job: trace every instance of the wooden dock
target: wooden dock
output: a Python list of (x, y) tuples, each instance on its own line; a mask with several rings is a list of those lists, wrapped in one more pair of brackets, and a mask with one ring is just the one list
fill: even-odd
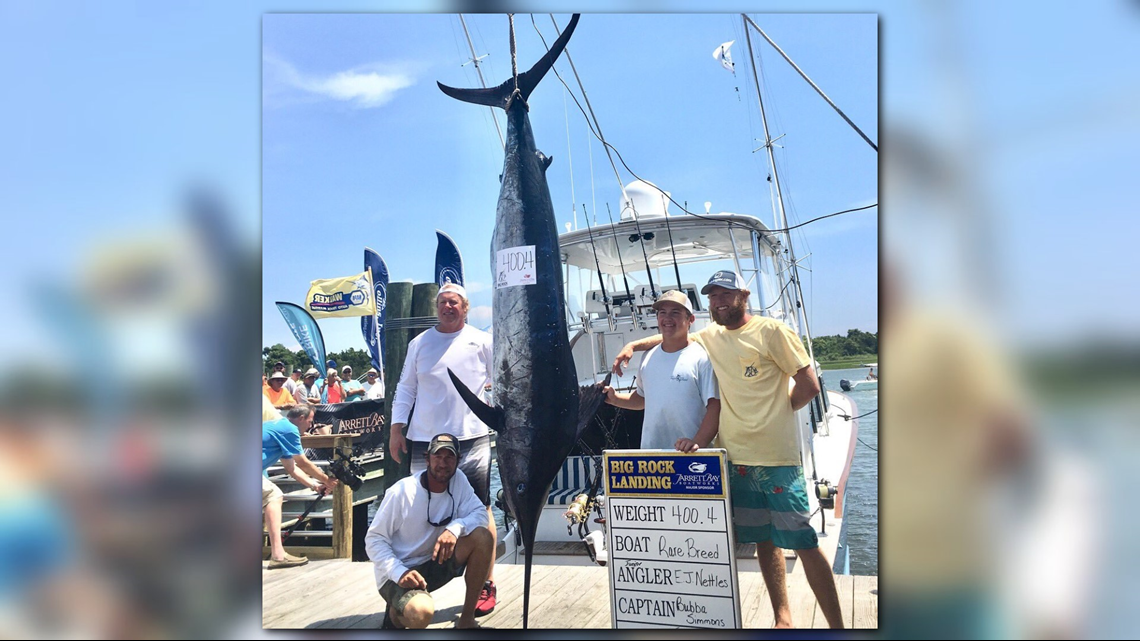
[[(332, 559), (311, 562), (305, 566), (271, 571), (263, 569), (263, 628), (270, 629), (379, 629), (383, 619), (384, 603), (376, 589), (372, 564)], [(608, 568), (538, 565), (533, 567), (529, 627), (533, 628), (611, 628)], [(878, 581), (876, 576), (835, 576), (846, 627), (872, 629), (878, 628)], [(495, 568), (499, 604), (493, 613), (478, 620), (481, 626), (495, 628), (521, 628), (523, 565), (498, 564)], [(744, 628), (772, 628), (773, 615), (762, 577), (758, 571), (739, 571)], [(793, 620), (798, 627), (828, 627), (802, 572), (788, 574), (788, 588)], [(463, 601), (464, 581), (459, 577), (433, 594), (437, 604), (432, 628), (452, 628), (459, 616)]]

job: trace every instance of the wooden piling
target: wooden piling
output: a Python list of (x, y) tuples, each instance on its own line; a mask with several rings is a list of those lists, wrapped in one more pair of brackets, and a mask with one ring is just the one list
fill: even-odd
[[(413, 286), (411, 316), (418, 318), (436, 317), (436, 298), (439, 288), (437, 284), (433, 283), (420, 283)], [(427, 329), (412, 329), (408, 337), (408, 341), (414, 338)]]
[[(396, 462), (387, 450), (392, 422), (392, 409), (398, 382), (401, 375), (406, 356), (409, 333), (407, 329), (394, 328), (393, 320), (406, 318), (411, 315), (413, 284), (409, 281), (398, 281), (389, 283), (386, 301), (386, 342), (387, 350), (384, 357), (386, 395), (385, 423), (382, 434), (382, 438), (386, 453), (383, 467), (384, 471), (384, 490), (404, 476), (401, 472), (402, 465)], [(406, 455), (403, 461), (407, 462)]]
[[(353, 535), (353, 490), (344, 483), (338, 483), (333, 490), (333, 532), (332, 545), (334, 558), (347, 559), (352, 559)], [(333, 449), (340, 452), (346, 457), (351, 458), (352, 450), (351, 443), (353, 438), (336, 437), (333, 442)]]

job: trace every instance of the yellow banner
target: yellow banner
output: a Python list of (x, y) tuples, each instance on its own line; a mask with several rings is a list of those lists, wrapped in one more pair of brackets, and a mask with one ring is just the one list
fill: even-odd
[(353, 276), (331, 279), (313, 280), (306, 296), (305, 308), (314, 318), (370, 316), (375, 314), (374, 291), (370, 273), (366, 271)]

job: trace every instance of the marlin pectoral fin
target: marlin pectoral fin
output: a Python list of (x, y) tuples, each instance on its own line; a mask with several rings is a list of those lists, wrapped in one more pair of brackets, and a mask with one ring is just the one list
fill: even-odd
[(608, 374), (602, 382), (587, 386), (580, 387), (579, 394), (579, 408), (577, 432), (577, 438), (581, 438), (586, 428), (590, 423), (605, 400), (604, 388), (610, 384), (612, 374)]
[(553, 157), (546, 156), (543, 152), (536, 150), (536, 154), (538, 158), (542, 165), (544, 171), (549, 168), (552, 162)]
[(502, 410), (490, 406), (483, 402), (476, 394), (472, 393), (462, 381), (448, 368), (448, 374), (461, 397), (474, 414), (492, 430), (500, 431), (503, 421), (503, 414)]

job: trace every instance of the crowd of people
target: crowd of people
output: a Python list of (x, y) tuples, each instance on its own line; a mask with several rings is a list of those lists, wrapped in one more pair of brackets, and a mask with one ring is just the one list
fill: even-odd
[(285, 374), (286, 366), (283, 361), (277, 361), (270, 372), (263, 376), (263, 394), (275, 409), (286, 411), (296, 405), (315, 405), (367, 400), (384, 399), (385, 389), (382, 377), (376, 369), (370, 368), (366, 373), (363, 381), (353, 378), (352, 366), (346, 365), (338, 371), (333, 362), (322, 379), (316, 367), (311, 367), (302, 374), (302, 368), (295, 368), (290, 376)]

